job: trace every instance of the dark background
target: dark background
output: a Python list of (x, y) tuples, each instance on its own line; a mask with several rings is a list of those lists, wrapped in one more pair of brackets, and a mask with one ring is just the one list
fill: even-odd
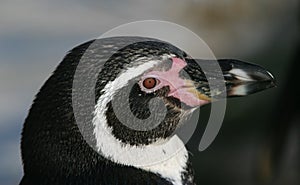
[(123, 0), (109, 1), (89, 0), (85, 1), (71, 0), (29, 0), (25, 1), (13, 0), (1, 0), (0, 5), (0, 185), (18, 184), (22, 175), (22, 169), (19, 146), (22, 125), (35, 94), (69, 49), (76, 45), (85, 41), (99, 36), (106, 31), (121, 24), (144, 19), (154, 19), (170, 21), (186, 27), (199, 35), (210, 47), (217, 58), (234, 58), (259, 64), (271, 71), (276, 78), (278, 87), (247, 97), (228, 100), (227, 108), (224, 122), (220, 132), (213, 144), (206, 150), (202, 152), (197, 151), (198, 145), (210, 111), (210, 106), (201, 108), (200, 120), (197, 132), (187, 146), (193, 154), (193, 163), (196, 170), (196, 179), (198, 184), (208, 184), (215, 185), (234, 184), (241, 185), (262, 184), (295, 185), (300, 184), (300, 140), (299, 81), (299, 61), (300, 56), (299, 27), (299, 2), (295, 0), (193, 0), (180, 1), (164, 0)]

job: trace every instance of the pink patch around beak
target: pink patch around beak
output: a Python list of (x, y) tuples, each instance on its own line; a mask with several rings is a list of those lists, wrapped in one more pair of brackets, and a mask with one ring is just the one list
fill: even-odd
[(171, 68), (167, 71), (151, 71), (144, 76), (149, 77), (154, 77), (158, 79), (159, 79), (160, 83), (158, 87), (159, 88), (163, 87), (164, 86), (168, 86), (170, 87), (170, 91), (168, 95), (168, 96), (177, 98), (178, 99), (182, 102), (191, 107), (194, 107), (203, 105), (209, 103), (209, 101), (208, 100), (200, 99), (199, 95), (195, 92), (197, 91), (194, 86), (191, 80), (187, 79), (183, 79), (179, 76), (179, 72), (188, 64), (185, 61), (179, 58), (172, 58), (172, 63), (173, 61)]

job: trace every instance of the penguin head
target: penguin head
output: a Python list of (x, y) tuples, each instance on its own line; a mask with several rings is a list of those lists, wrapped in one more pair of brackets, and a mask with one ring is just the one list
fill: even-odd
[[(182, 120), (196, 108), (209, 103), (223, 94), (229, 97), (238, 96), (244, 96), (274, 86), (274, 80), (268, 71), (259, 66), (231, 59), (212, 62), (208, 60), (194, 59), (185, 52), (169, 43), (154, 39), (134, 37), (112, 37), (114, 38), (97, 39), (78, 46), (70, 51), (45, 83), (36, 97), (24, 124), (21, 146), (25, 174), (34, 174), (42, 177), (54, 174), (61, 177), (65, 174), (82, 174), (83, 170), (89, 174), (98, 172), (105, 159), (113, 162), (130, 166), (135, 166), (135, 160), (146, 154), (145, 159), (159, 151), (164, 156), (166, 143), (171, 140), (175, 130), (180, 126)], [(215, 74), (215, 64), (220, 65), (226, 89), (210, 89), (207, 74)], [(76, 89), (74, 84), (82, 79), (83, 83)], [(80, 68), (80, 64), (84, 64), (85, 68)], [(151, 149), (159, 147), (156, 151)], [(203, 66), (208, 69), (203, 71)], [(88, 94), (95, 94), (89, 97)]]
[[(184, 51), (168, 43), (158, 40), (139, 41), (129, 44), (115, 52), (105, 63), (103, 68), (99, 74), (96, 86), (96, 104), (94, 124), (96, 128), (94, 132), (96, 137), (106, 128), (106, 132), (111, 133), (119, 142), (133, 146), (143, 146), (158, 142), (164, 142), (173, 136), (174, 132), (187, 117), (191, 113), (198, 107), (205, 105), (215, 100), (222, 95), (227, 97), (244, 96), (274, 86), (274, 80), (271, 74), (260, 66), (232, 59), (225, 59), (216, 61), (195, 59), (190, 56)], [(224, 88), (218, 88), (210, 89), (208, 76), (213, 76), (217, 69), (220, 69), (220, 73), (224, 84)], [(96, 127), (103, 123), (107, 124), (101, 127)], [(216, 69), (216, 64), (221, 68)]]

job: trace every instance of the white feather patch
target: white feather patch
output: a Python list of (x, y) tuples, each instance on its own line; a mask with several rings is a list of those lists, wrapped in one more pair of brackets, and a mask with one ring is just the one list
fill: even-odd
[(103, 90), (103, 94), (99, 99), (95, 108), (93, 123), (94, 127), (94, 133), (96, 138), (98, 151), (105, 157), (117, 163), (125, 165), (132, 166), (161, 175), (163, 177), (168, 179), (177, 185), (182, 185), (181, 173), (184, 172), (188, 158), (188, 153), (182, 141), (176, 135), (168, 140), (160, 140), (152, 144), (141, 146), (134, 146), (123, 143), (113, 136), (111, 127), (110, 129), (107, 124), (105, 113), (107, 109), (107, 105), (112, 99), (116, 91), (126, 85), (130, 79), (140, 75), (157, 64), (162, 61), (150, 61), (136, 67), (130, 68), (114, 80), (106, 84)]

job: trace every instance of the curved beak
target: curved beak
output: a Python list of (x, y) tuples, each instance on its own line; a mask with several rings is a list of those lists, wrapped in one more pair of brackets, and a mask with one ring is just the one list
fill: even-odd
[[(201, 98), (201, 97), (205, 96), (212, 99), (218, 99), (222, 93), (227, 97), (244, 96), (258, 92), (266, 89), (271, 88), (276, 86), (275, 80), (272, 74), (268, 71), (262, 67), (257, 65), (232, 59), (223, 59), (215, 61), (208, 60), (194, 59), (186, 59), (187, 64), (184, 69), (184, 70), (192, 81), (197, 92), (197, 97)], [(218, 78), (217, 74), (221, 74), (221, 78), (219, 78), (224, 80), (218, 82), (211, 88), (208, 83), (209, 79), (213, 80)], [(223, 82), (223, 86), (219, 84)], [(220, 73), (220, 68), (221, 70), (222, 73)]]
[(271, 73), (262, 67), (257, 65), (236, 60), (228, 60), (225, 59), (221, 60), (217, 60), (221, 68), (226, 85), (227, 93), (228, 96), (243, 96), (251, 94), (270, 88), (277, 86), (275, 80)]

